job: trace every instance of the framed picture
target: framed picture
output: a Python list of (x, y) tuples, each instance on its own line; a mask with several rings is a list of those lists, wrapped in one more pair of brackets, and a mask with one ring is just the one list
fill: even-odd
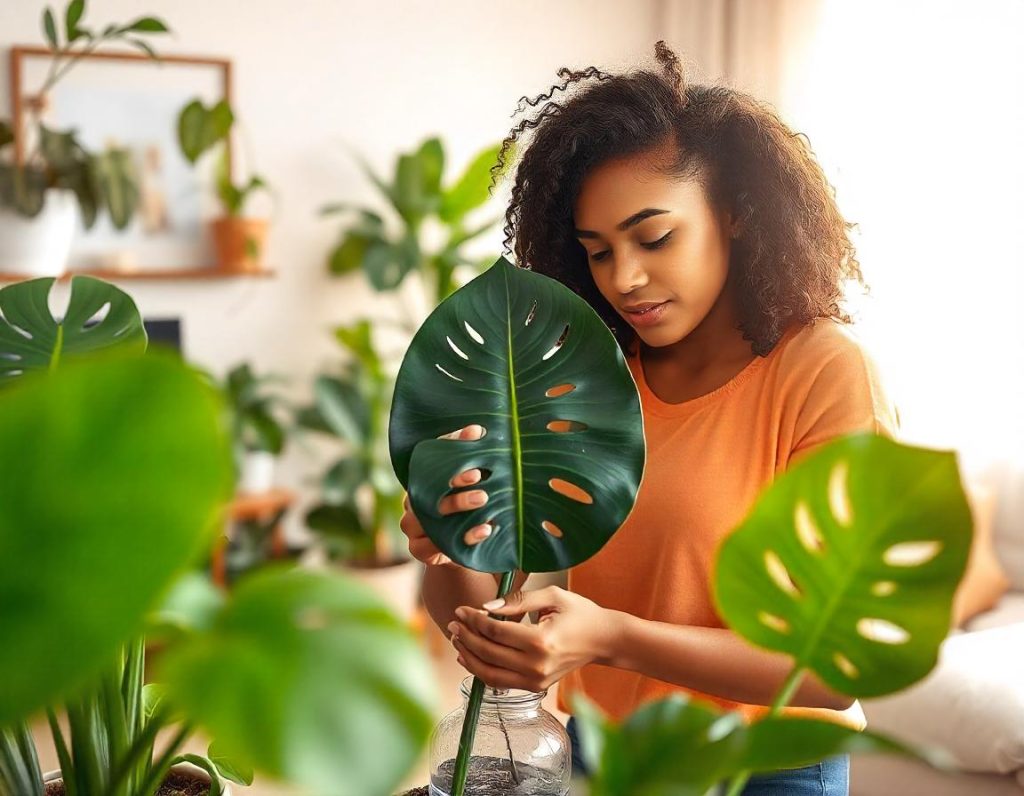
[[(214, 257), (206, 221), (219, 212), (214, 189), (215, 154), (209, 152), (193, 166), (182, 156), (177, 135), (177, 118), (184, 105), (198, 97), (206, 106), (223, 99), (231, 101), (231, 61), (219, 58), (162, 55), (158, 61), (138, 53), (94, 52), (84, 56), (43, 99), (35, 93), (45, 82), (51, 59), (50, 50), (40, 47), (15, 47), (11, 48), (12, 117), (17, 134), (16, 158), (25, 157), (24, 146), (31, 145), (26, 134), (30, 119), (37, 114), (48, 128), (59, 130), (75, 129), (79, 141), (88, 151), (99, 151), (112, 144), (129, 150), (141, 185), (139, 206), (127, 229), (117, 230), (103, 214), (91, 229), (78, 228), (69, 263), (70, 270), (137, 272), (192, 271), (213, 265)], [(227, 153), (230, 168), (230, 139)]]

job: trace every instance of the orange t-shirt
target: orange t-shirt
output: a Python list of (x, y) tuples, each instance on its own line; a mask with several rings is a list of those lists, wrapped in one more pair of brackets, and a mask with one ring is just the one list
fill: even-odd
[[(897, 425), (896, 412), (882, 393), (873, 363), (841, 322), (822, 318), (809, 326), (791, 326), (767, 357), (756, 357), (730, 381), (704, 396), (674, 404), (660, 400), (647, 385), (638, 355), (626, 357), (640, 394), (647, 451), (645, 467), (635, 506), (618, 531), (597, 554), (568, 571), (568, 588), (602, 606), (653, 621), (714, 628), (724, 627), (712, 599), (713, 565), (718, 545), (747, 515), (759, 493), (799, 455), (838, 436), (855, 431), (873, 431), (892, 435)], [(591, 663), (570, 673), (559, 682), (558, 708), (571, 713), (566, 696), (577, 688), (615, 719), (620, 721), (643, 703), (682, 691), (752, 718), (768, 709), (707, 695), (631, 671)], [(857, 702), (845, 711), (811, 708), (785, 708), (788, 715), (816, 716), (862, 730), (865, 724), (863, 712)]]

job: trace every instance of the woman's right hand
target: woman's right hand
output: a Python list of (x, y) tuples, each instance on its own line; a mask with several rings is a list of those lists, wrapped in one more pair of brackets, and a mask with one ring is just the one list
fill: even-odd
[[(417, 559), (428, 565), (439, 566), (459, 566), (438, 549), (425, 533), (419, 521), (414, 514), (410, 506), (408, 494), (404, 498), (404, 512), (399, 525), (408, 538), (410, 553)], [(485, 504), (489, 496), (481, 489), (460, 492), (443, 498), (439, 506), (440, 514), (446, 515), (460, 511), (466, 511)], [(469, 529), (463, 537), (467, 545), (474, 545), (487, 538), (491, 532), (491, 526), (485, 523)], [(481, 478), (481, 471), (475, 468), (458, 474), (449, 482), (452, 487), (468, 486), (479, 482)], [(474, 424), (442, 437), (457, 439), (478, 439), (484, 434), (481, 425)]]

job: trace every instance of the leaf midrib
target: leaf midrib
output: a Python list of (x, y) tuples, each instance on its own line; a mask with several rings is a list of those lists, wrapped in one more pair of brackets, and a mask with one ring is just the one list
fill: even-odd
[(504, 276), (506, 286), (507, 360), (511, 414), (512, 458), (515, 482), (516, 504), (517, 562), (521, 569), (523, 564), (525, 534), (524, 529), (524, 499), (522, 457), (513, 353), (511, 319), (512, 301), (506, 272)]

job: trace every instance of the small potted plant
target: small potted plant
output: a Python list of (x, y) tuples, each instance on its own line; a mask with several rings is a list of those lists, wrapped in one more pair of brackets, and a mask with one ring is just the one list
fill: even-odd
[(281, 377), (271, 375), (257, 378), (249, 363), (241, 363), (230, 370), (225, 379), (223, 387), (230, 414), (238, 476), (238, 491), (248, 494), (255, 494), (269, 491), (274, 485), (274, 475), (277, 458), (283, 451), (286, 440), (285, 426), (274, 410), (285, 403), (283, 397), (263, 390), (266, 385), (282, 381)]
[(264, 270), (264, 251), (269, 222), (266, 218), (249, 216), (244, 213), (249, 200), (258, 191), (271, 191), (263, 176), (252, 173), (246, 181), (236, 184), (232, 177), (232, 162), (229, 156), (228, 142), (236, 118), (227, 100), (222, 100), (208, 107), (198, 97), (183, 107), (178, 117), (178, 138), (182, 153), (190, 163), (195, 164), (204, 153), (216, 149), (215, 189), (224, 213), (209, 222), (219, 270), (238, 273), (258, 273)]
[(330, 438), (340, 445), (340, 454), (320, 478), (321, 500), (306, 513), (306, 524), (320, 542), (312, 557), (321, 556), (372, 587), (405, 619), (411, 619), (418, 600), (419, 562), (407, 555), (398, 523), (403, 511), (403, 491), (390, 466), (385, 434), (393, 383), (375, 344), (370, 323), (365, 320), (335, 330), (335, 337), (349, 355), (338, 372), (320, 374), (314, 385), (314, 404), (297, 412), (297, 426)]
[[(433, 700), (428, 664), (413, 633), (365, 588), (339, 577), (277, 566), (246, 576), (225, 596), (193, 569), (217, 535), (233, 485), (230, 446), (222, 395), (200, 374), (171, 355), (145, 351), (146, 337), (138, 311), (128, 294), (100, 280), (76, 275), (63, 321), (47, 312), (52, 277), (0, 288), (0, 457), (17, 464), (0, 479), (0, 599), (0, 667), (0, 792), (29, 796), (63, 792), (67, 796), (153, 796), (160, 785), (203, 769), (201, 792), (192, 781), (188, 793), (222, 794), (225, 780), (249, 783), (254, 769), (320, 793), (388, 793), (415, 762), (429, 729)], [(60, 762), (60, 773), (42, 774), (28, 720), (45, 712)], [(200, 729), (215, 741), (204, 755), (185, 752), (182, 745)], [(146, 661), (147, 640), (161, 642), (159, 654)], [(29, 563), (43, 561), (45, 576)]]
[[(164, 21), (146, 15), (127, 23), (110, 23), (100, 30), (85, 24), (85, 0), (71, 0), (59, 21), (50, 7), (43, 12), (42, 23), (46, 43), (52, 53), (48, 74), (39, 89), (27, 100), (25, 123), (16, 131), (11, 122), (0, 119), (0, 270), (31, 275), (60, 274), (65, 270), (78, 218), (86, 229), (92, 228), (100, 214), (105, 212), (116, 229), (125, 229), (133, 218), (139, 198), (139, 180), (131, 152), (115, 145), (94, 153), (82, 146), (75, 129), (57, 130), (44, 123), (51, 91), (83, 57), (105, 44), (124, 44), (141, 49), (152, 58), (159, 58), (146, 38), (169, 31)], [(21, 148), (21, 158), (14, 157), (16, 138)]]

